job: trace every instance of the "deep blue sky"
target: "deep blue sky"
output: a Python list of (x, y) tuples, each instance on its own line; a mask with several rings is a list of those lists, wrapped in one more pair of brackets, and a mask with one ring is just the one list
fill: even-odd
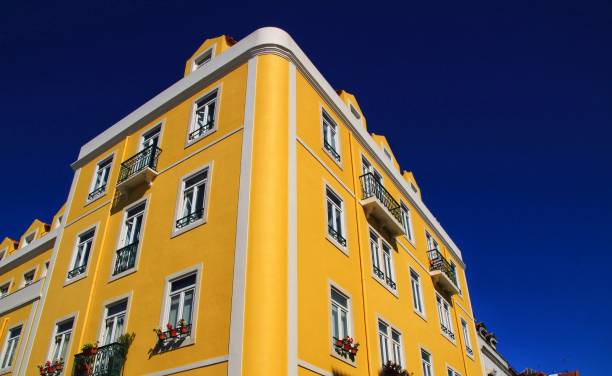
[(5, 179), (0, 188), (0, 235), (19, 236), (35, 216), (47, 220), (66, 198), (72, 174), (68, 164), (76, 159), (79, 147), (181, 77), (184, 62), (206, 37), (229, 34), (239, 39), (261, 26), (279, 26), (289, 32), (333, 86), (355, 93), (368, 120), (369, 130), (387, 135), (403, 168), (415, 171), (425, 201), (464, 252), (475, 315), (499, 336), (499, 348), (516, 368), (533, 367), (549, 371), (577, 367), (587, 375), (611, 375), (612, 194), (612, 3), (608, 1), (520, 1), (505, 2), (414, 2), (403, 7), (378, 1), (361, 5), (353, 2), (300, 2), (242, 5), (237, 2), (141, 2), (128, 5), (111, 0), (83, 6), (82, 2), (1, 2), (0, 13), (0, 167)]

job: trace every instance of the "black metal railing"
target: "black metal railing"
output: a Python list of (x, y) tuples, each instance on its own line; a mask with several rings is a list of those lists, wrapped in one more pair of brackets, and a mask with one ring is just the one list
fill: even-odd
[(89, 193), (87, 199), (90, 201), (104, 193), (106, 190), (106, 184), (102, 186), (101, 186)]
[(472, 348), (466, 345), (466, 351), (468, 355), (472, 356), (473, 354), (473, 350), (471, 349)]
[(380, 203), (384, 206), (399, 223), (402, 224), (401, 208), (399, 204), (383, 186), (378, 179), (376, 179), (373, 173), (367, 173), (360, 177), (363, 193), (363, 200), (367, 199), (371, 197), (376, 197)]
[(71, 279), (79, 275), (84, 273), (87, 265), (83, 265), (78, 267), (77, 267), (69, 271), (67, 275), (68, 279)]
[(158, 158), (161, 152), (160, 148), (154, 145), (150, 145), (121, 164), (121, 168), (118, 181), (119, 184), (133, 176), (147, 167), (156, 170)]
[(449, 337), (454, 340), (455, 338), (455, 336), (453, 332), (443, 324), (439, 324), (441, 325), (442, 332), (446, 334)]
[(114, 270), (112, 275), (116, 275), (132, 268), (135, 266), (136, 256), (138, 245), (138, 241), (135, 242), (116, 251), (117, 252), (116, 257)]
[(158, 335), (158, 341), (163, 342), (173, 341), (177, 341), (182, 339), (191, 335), (192, 324), (188, 324), (183, 326), (179, 326), (171, 330), (168, 330)]
[(204, 134), (212, 130), (214, 126), (214, 121), (209, 121), (209, 122), (201, 126), (195, 130), (193, 132), (189, 133), (188, 138), (189, 141), (192, 141), (200, 137)]
[(455, 279), (455, 272), (448, 261), (447, 261), (437, 249), (433, 249), (428, 251), (428, 255), (430, 262), (430, 271), (438, 270), (444, 272), (454, 283)]
[(338, 162), (340, 162), (341, 158), (339, 153), (336, 151), (334, 147), (325, 140), (324, 143), (324, 147), (326, 151), (330, 153), (333, 158)]
[(387, 276), (385, 279), (386, 283), (391, 289), (395, 290), (396, 288), (396, 282), (391, 279), (391, 278)]
[(378, 268), (379, 267), (373, 266), (373, 271), (375, 275), (382, 279), (384, 279), (384, 275), (383, 271)]
[(204, 209), (202, 208), (201, 208), (190, 214), (177, 220), (176, 223), (176, 228), (179, 229), (188, 225), (198, 220), (203, 218), (204, 213)]
[(125, 362), (127, 350), (123, 344), (117, 343), (113, 343), (105, 346), (98, 347), (96, 353), (84, 353), (76, 354), (73, 369), (72, 376), (121, 376), (121, 371)]
[(334, 239), (341, 245), (344, 247), (346, 246), (346, 239), (337, 231), (332, 227), (330, 226), (328, 226), (328, 234)]

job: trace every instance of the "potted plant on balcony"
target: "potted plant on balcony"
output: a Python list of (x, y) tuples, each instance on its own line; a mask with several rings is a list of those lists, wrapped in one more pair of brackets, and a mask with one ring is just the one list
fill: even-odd
[(402, 368), (401, 365), (395, 363), (390, 361), (387, 361), (379, 373), (379, 376), (411, 376), (414, 374), (412, 373), (408, 373), (408, 371)]
[(96, 354), (98, 349), (98, 343), (96, 342), (94, 343), (87, 343), (82, 346), (81, 350), (84, 356), (85, 355), (90, 356)]
[(61, 372), (63, 368), (63, 360), (59, 359), (61, 360), (56, 360), (52, 362), (48, 360), (42, 365), (38, 365), (39, 372), (41, 376), (52, 376), (59, 375)]
[(172, 338), (176, 338), (177, 336), (177, 332), (176, 327), (175, 329), (171, 323), (168, 323), (166, 326), (168, 330), (170, 333), (170, 337)]
[(154, 333), (155, 331), (158, 337), (158, 341), (161, 342), (165, 341), (167, 338), (167, 337), (166, 333), (161, 330), (160, 328), (155, 328), (157, 329), (153, 329)]
[(344, 358), (348, 358), (353, 362), (358, 351), (359, 343), (354, 342), (353, 338), (347, 336), (342, 339), (336, 339), (335, 344), (334, 342), (336, 352)]
[(188, 325), (186, 320), (185, 319), (181, 319), (179, 322), (177, 327), (178, 327), (180, 334), (187, 334), (189, 331), (189, 325)]

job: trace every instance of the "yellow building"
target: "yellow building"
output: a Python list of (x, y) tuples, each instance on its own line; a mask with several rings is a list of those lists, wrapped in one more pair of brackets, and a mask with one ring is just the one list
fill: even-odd
[[(472, 310), (461, 253), (421, 200), (420, 189), (411, 172), (402, 172), (385, 137), (368, 133), (364, 115), (354, 95), (333, 89), (288, 34), (276, 28), (262, 28), (238, 42), (224, 36), (206, 40), (186, 63), (185, 77), (84, 145), (72, 166), (75, 172), (62, 221), (46, 254), (51, 261), (48, 276), (41, 284), (36, 308), (3, 321), (2, 336), (18, 322), (27, 322), (29, 333), (17, 342), (18, 359), (5, 371), (21, 375), (40, 374), (59, 374), (53, 363), (61, 364), (63, 374), (87, 375), (143, 375), (377, 375), (385, 362), (392, 361), (416, 375), (481, 375)], [(8, 280), (23, 271), (17, 267), (3, 274)], [(127, 332), (136, 334), (129, 348), (125, 345)]]

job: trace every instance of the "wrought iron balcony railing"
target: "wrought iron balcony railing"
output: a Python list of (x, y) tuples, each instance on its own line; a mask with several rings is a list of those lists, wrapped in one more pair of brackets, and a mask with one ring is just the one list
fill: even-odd
[(396, 282), (391, 279), (390, 277), (386, 277), (385, 279), (386, 283), (391, 289), (395, 290), (396, 288)]
[(437, 270), (441, 271), (448, 276), (448, 277), (452, 282), (456, 281), (455, 272), (452, 268), (450, 264), (442, 255), (437, 249), (433, 249), (428, 251), (428, 255), (430, 262), (430, 271), (434, 271)]
[(384, 275), (383, 271), (378, 268), (379, 267), (373, 266), (373, 271), (375, 275), (382, 279), (384, 279)]
[(341, 245), (344, 247), (346, 246), (346, 239), (337, 231), (332, 227), (330, 226), (328, 226), (328, 234), (334, 239)]
[(87, 199), (90, 201), (104, 193), (106, 190), (106, 184), (102, 186), (101, 186), (89, 193)]
[(67, 275), (68, 279), (71, 279), (79, 275), (84, 273), (87, 265), (83, 265), (78, 267), (77, 267), (69, 271)]
[(401, 208), (399, 204), (372, 173), (368, 173), (361, 176), (360, 178), (362, 186), (363, 195), (362, 199), (367, 199), (374, 196), (391, 214), (400, 224), (402, 223)]
[(138, 245), (138, 241), (117, 250), (116, 253), (115, 267), (114, 268), (113, 275), (116, 275), (132, 268), (135, 266), (136, 256)]
[(135, 175), (142, 171), (147, 167), (155, 171), (156, 171), (158, 158), (161, 151), (159, 147), (152, 145), (145, 148), (141, 151), (122, 163), (121, 166), (118, 182), (120, 184)]
[(203, 218), (204, 213), (204, 209), (202, 208), (203, 209), (199, 209), (192, 213), (186, 216), (181, 218), (176, 221), (176, 229), (179, 229), (188, 225), (198, 220)]
[(442, 332), (446, 334), (449, 337), (454, 340), (455, 339), (455, 335), (454, 334), (451, 330), (444, 325), (443, 324), (439, 324), (441, 325)]
[(326, 141), (324, 141), (324, 147), (326, 151), (330, 153), (333, 158), (338, 162), (340, 162), (341, 158), (340, 154), (336, 151), (334, 147)]
[(105, 346), (98, 347), (96, 353), (84, 353), (76, 354), (73, 369), (73, 376), (121, 376), (121, 372), (125, 362), (127, 350), (123, 344), (117, 343), (113, 343)]
[(192, 141), (200, 137), (206, 133), (211, 131), (213, 129), (214, 125), (214, 121), (209, 121), (209, 122), (201, 126), (195, 130), (193, 132), (189, 133), (188, 138), (189, 141)]

